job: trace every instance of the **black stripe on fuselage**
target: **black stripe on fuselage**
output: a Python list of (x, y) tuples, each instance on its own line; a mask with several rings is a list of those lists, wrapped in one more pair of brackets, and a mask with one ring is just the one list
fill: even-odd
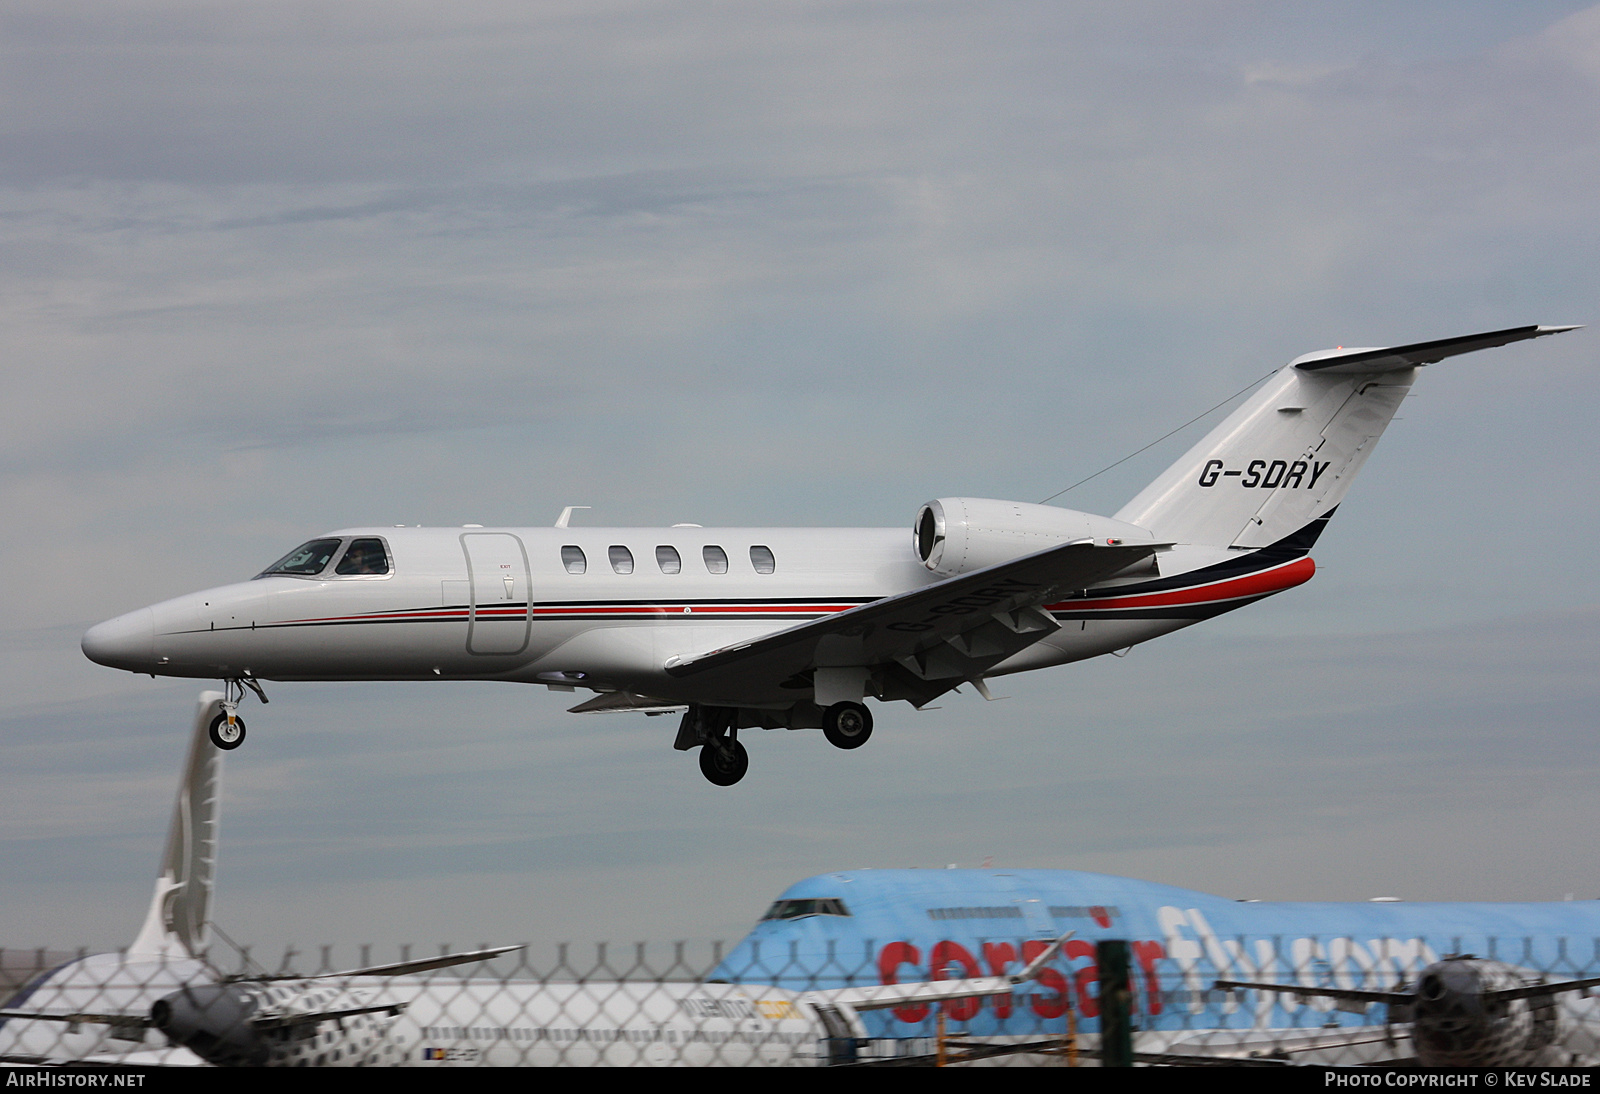
[[(1140, 595), (1188, 588), (1243, 576), (1294, 561), (1307, 555), (1334, 514), (1335, 508), (1296, 531), (1265, 547), (1240, 552), (1237, 556), (1196, 570), (1143, 582), (1078, 591), (1062, 597), (1062, 601), (1074, 599), (1103, 599), (1132, 595)], [(1104, 612), (1095, 612), (1093, 617), (1104, 618)]]
[(1266, 593), (1251, 596), (1204, 603), (1133, 609), (1121, 609), (1109, 608), (1076, 612), (1068, 611), (1051, 611), (1051, 616), (1059, 621), (1102, 620), (1161, 620), (1165, 619), (1201, 621), (1254, 603), (1276, 593)]

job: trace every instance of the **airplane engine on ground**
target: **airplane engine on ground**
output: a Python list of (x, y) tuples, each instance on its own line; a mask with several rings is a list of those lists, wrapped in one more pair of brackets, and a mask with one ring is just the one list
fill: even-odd
[[(182, 1045), (216, 1066), (313, 1066), (396, 1063), (396, 1049), (384, 1035), (390, 1023), (406, 1008), (403, 1002), (375, 1002), (376, 991), (343, 989), (313, 982), (266, 986), (227, 983), (186, 987), (153, 1003), (149, 1021), (173, 1043)], [(320, 1034), (325, 1024), (339, 1028), (339, 1046), (328, 1051)]]
[(1418, 978), (1412, 1010), (1412, 1040), (1419, 1062), (1428, 1067), (1502, 1067), (1534, 1064), (1538, 1053), (1556, 1040), (1558, 1016), (1553, 994), (1527, 994), (1531, 986), (1536, 992), (1539, 985), (1530, 985), (1511, 967), (1500, 962), (1462, 957), (1445, 959), (1428, 967)]
[[(993, 499), (956, 497), (932, 500), (919, 510), (912, 529), (916, 554), (927, 569), (942, 576), (951, 576), (995, 565), (1064, 543), (1087, 542), (1110, 545), (1153, 543), (1154, 535), (1142, 527), (1110, 518), (1053, 506)], [(1147, 569), (1155, 564), (1147, 558), (1138, 564)]]
[(1560, 1036), (1559, 993), (1586, 992), (1600, 983), (1600, 977), (1548, 982), (1530, 977), (1511, 965), (1466, 954), (1448, 955), (1423, 969), (1414, 985), (1402, 984), (1391, 990), (1371, 990), (1218, 980), (1214, 985), (1220, 990), (1254, 990), (1291, 995), (1303, 1001), (1319, 997), (1333, 1000), (1342, 1006), (1386, 1005), (1388, 1025), (1409, 1027), (1416, 1062), (1425, 1067), (1495, 1067), (1548, 1066), (1565, 1061), (1551, 1060), (1548, 1052)]

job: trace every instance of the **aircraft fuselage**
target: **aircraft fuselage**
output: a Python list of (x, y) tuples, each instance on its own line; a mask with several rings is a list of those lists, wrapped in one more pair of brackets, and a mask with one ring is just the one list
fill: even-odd
[[(354, 528), (327, 534), (340, 542), (320, 574), (273, 574), (168, 600), (100, 624), (85, 635), (84, 652), (101, 664), (163, 676), (303, 681), (466, 679), (497, 680), (624, 691), (675, 701), (783, 709), (810, 695), (810, 682), (753, 678), (713, 695), (664, 671), (670, 660), (721, 648), (939, 581), (919, 562), (905, 529), (672, 528)], [(1095, 587), (1111, 595), (1049, 605), (1061, 629), (991, 671), (997, 674), (1069, 662), (1125, 648), (1309, 578), (1310, 562), (1258, 570), (1250, 587), (1207, 579), (1187, 594), (1155, 593), (1168, 610), (1133, 595), (1152, 581), (1122, 578)], [(335, 574), (338, 559), (360, 540), (379, 540), (387, 552), (386, 574)], [(1193, 562), (1209, 562), (1218, 552), (1194, 551)]]

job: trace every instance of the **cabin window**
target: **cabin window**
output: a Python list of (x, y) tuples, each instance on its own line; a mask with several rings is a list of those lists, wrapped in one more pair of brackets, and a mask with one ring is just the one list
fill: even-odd
[(578, 575), (585, 574), (587, 566), (586, 557), (581, 547), (574, 545), (563, 545), (560, 552), (563, 565), (568, 573)]
[(675, 547), (668, 545), (660, 545), (655, 548), (656, 559), (661, 572), (665, 574), (677, 574), (681, 572), (682, 566), (681, 557)]
[(359, 538), (352, 541), (335, 570), (337, 575), (384, 575), (389, 573), (389, 565), (383, 540), (375, 538)]
[(724, 574), (728, 572), (728, 558), (725, 552), (720, 546), (709, 545), (702, 548), (702, 555), (707, 571), (713, 574)]
[(634, 569), (634, 561), (631, 552), (627, 547), (619, 545), (611, 545), (608, 550), (608, 556), (613, 569), (617, 574), (632, 574)]
[(260, 576), (279, 574), (311, 576), (321, 573), (337, 552), (342, 541), (336, 538), (312, 540), (298, 547), (266, 569)]
[(775, 558), (770, 548), (766, 546), (757, 545), (750, 548), (750, 557), (752, 564), (757, 572), (763, 574), (772, 574), (775, 570)]

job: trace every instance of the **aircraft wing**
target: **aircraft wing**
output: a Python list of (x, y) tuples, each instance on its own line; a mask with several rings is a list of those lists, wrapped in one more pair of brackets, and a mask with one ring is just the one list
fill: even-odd
[(1005, 994), (1037, 978), (1074, 932), (1069, 931), (1054, 940), (1017, 973), (987, 977), (815, 990), (801, 993), (799, 997), (814, 1006), (847, 1006), (856, 1011), (882, 1009), (956, 999)]
[(1403, 1029), (1385, 1026), (1367, 1026), (1324, 1029), (1240, 1030), (1190, 1031), (1184, 1038), (1155, 1051), (1152, 1045), (1142, 1045), (1135, 1058), (1141, 1062), (1177, 1066), (1234, 1065), (1280, 1066), (1296, 1064), (1313, 1064), (1321, 1066), (1392, 1065), (1415, 1063), (1409, 1037)]
[(983, 672), (1060, 627), (1040, 606), (1071, 592), (1082, 590), (1153, 555), (1161, 544), (1104, 545), (1085, 540), (1060, 545), (984, 569), (957, 576), (748, 641), (686, 658), (670, 658), (664, 668), (671, 677), (693, 678), (703, 691), (715, 691), (720, 676), (733, 686), (753, 675), (784, 682), (820, 667), (886, 667), (893, 694), (883, 698), (909, 698), (918, 706)]

